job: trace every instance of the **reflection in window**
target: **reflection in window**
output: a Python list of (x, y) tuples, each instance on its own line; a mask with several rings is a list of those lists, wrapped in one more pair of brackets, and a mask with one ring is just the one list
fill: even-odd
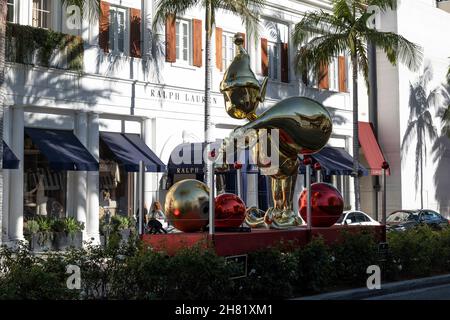
[(7, 3), (7, 22), (10, 22), (14, 23), (15, 21), (15, 0), (8, 0)]
[(48, 216), (56, 218), (63, 218), (66, 214), (67, 176), (67, 171), (56, 171), (51, 169), (46, 158), (28, 136), (25, 136), (24, 153), (24, 216), (25, 220), (39, 216)]
[(190, 31), (189, 22), (184, 20), (177, 20), (176, 23), (176, 57), (177, 61), (186, 62), (184, 63), (189, 63), (190, 59)]
[(51, 0), (33, 0), (32, 22), (32, 26), (40, 28), (49, 29), (51, 25), (51, 17), (50, 12), (51, 4)]
[(229, 66), (234, 58), (235, 54), (235, 52), (234, 35), (230, 33), (223, 33), (222, 36), (222, 66), (223, 70), (226, 70)]
[(125, 53), (125, 47), (126, 39), (125, 41), (126, 25), (127, 21), (126, 20), (127, 15), (126, 14), (126, 9), (119, 8), (115, 7), (110, 7), (110, 15), (109, 38), (109, 42), (111, 51), (119, 53)]

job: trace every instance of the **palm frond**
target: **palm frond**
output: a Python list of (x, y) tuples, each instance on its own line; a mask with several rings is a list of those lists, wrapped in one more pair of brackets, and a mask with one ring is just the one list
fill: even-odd
[(348, 1), (344, 0), (336, 0), (334, 1), (333, 2), (333, 7), (332, 11), (334, 16), (339, 18), (342, 22), (350, 26), (354, 23), (355, 19), (348, 4)]
[(365, 0), (366, 4), (369, 6), (377, 6), (381, 11), (385, 11), (389, 9), (395, 10), (397, 7), (397, 0)]
[(299, 74), (303, 74), (305, 72), (311, 71), (315, 74), (319, 73), (323, 65), (327, 65), (331, 63), (335, 57), (345, 53), (347, 46), (347, 34), (336, 34), (334, 35), (326, 35), (318, 36), (307, 43), (298, 51), (295, 60), (296, 69)]
[(173, 15), (175, 18), (184, 14), (188, 10), (198, 5), (201, 0), (182, 0), (184, 1), (176, 0), (160, 0), (156, 3), (156, 7), (155, 14), (153, 20), (153, 29), (156, 29), (158, 26), (166, 21), (168, 15)]
[(368, 92), (370, 92), (369, 77), (369, 62), (367, 52), (367, 46), (364, 42), (358, 41), (356, 45), (357, 55), (358, 59), (358, 63), (359, 69), (363, 76), (365, 81)]
[(401, 146), (401, 149), (405, 151), (405, 153), (407, 152), (410, 144), (411, 139), (415, 136), (415, 133), (417, 133), (417, 129), (416, 126), (418, 122), (417, 119), (416, 120), (410, 121), (408, 123), (407, 128), (404, 134)]
[(264, 0), (212, 0), (214, 8), (216, 9), (220, 8), (229, 11), (233, 13), (241, 18), (243, 23), (246, 27), (247, 33), (254, 36), (254, 38), (258, 38), (259, 32), (259, 15), (266, 1)]
[(307, 42), (311, 39), (322, 35), (337, 34), (341, 34), (348, 30), (348, 26), (336, 17), (321, 10), (317, 12), (307, 12), (300, 22), (296, 24), (292, 34), (293, 41), (294, 45), (298, 47)]
[(74, 5), (80, 8), (81, 15), (84, 16), (87, 8), (88, 15), (88, 18), (93, 19), (99, 16), (99, 14), (101, 10), (100, 4), (101, 0), (61, 0), (61, 5), (63, 8), (68, 7), (72, 5)]
[(421, 47), (411, 42), (402, 36), (391, 32), (383, 32), (367, 28), (365, 34), (366, 39), (383, 49), (389, 61), (394, 65), (399, 61), (407, 66), (410, 70), (415, 71), (419, 68), (422, 62), (422, 58), (423, 56)]

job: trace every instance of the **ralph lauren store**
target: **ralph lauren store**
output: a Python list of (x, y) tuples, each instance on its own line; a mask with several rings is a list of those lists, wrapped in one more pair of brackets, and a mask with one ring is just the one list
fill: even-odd
[[(150, 120), (140, 117), (111, 115), (88, 112), (61, 111), (55, 115), (55, 109), (32, 107), (10, 107), (5, 110), (4, 154), (3, 159), (4, 187), (2, 235), (3, 243), (24, 239), (23, 232), (24, 222), (39, 216), (59, 218), (71, 216), (85, 224), (83, 239), (99, 243), (99, 222), (106, 213), (111, 215), (134, 216), (138, 207), (137, 176), (139, 169), (139, 162), (143, 161), (146, 173), (150, 176), (157, 172), (166, 172), (166, 166), (149, 147), (149, 143), (145, 141), (146, 133), (152, 125)], [(150, 192), (145, 200), (151, 203), (152, 197)]]

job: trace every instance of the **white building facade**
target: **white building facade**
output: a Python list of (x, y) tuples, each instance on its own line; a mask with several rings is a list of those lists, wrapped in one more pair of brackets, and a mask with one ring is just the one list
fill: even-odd
[[(19, 169), (4, 169), (2, 241), (6, 243), (23, 239), (23, 224), (26, 219), (41, 213), (75, 217), (86, 224), (84, 239), (99, 242), (99, 220), (107, 210), (114, 214), (135, 215), (137, 206), (137, 170), (128, 170), (117, 160), (115, 151), (107, 141), (107, 133), (137, 135), (164, 164), (168, 164), (171, 151), (182, 143), (198, 143), (204, 140), (204, 131), (204, 14), (201, 8), (191, 10), (169, 27), (161, 26), (157, 34), (152, 34), (151, 25), (156, 1), (124, 0), (101, 1), (102, 15), (83, 17), (80, 29), (70, 29), (67, 23), (68, 15), (59, 0), (10, 0), (8, 18), (10, 22), (75, 35), (82, 39), (84, 48), (82, 70), (70, 71), (57, 54), (51, 57), (50, 66), (41, 66), (31, 57), (29, 63), (8, 62), (6, 73), (7, 101), (5, 111), (4, 140), (20, 161)], [(251, 57), (252, 69), (261, 81), (265, 75), (270, 77), (265, 103), (259, 109), (264, 110), (284, 98), (300, 95), (316, 99), (329, 108), (334, 120), (333, 134), (329, 145), (352, 153), (352, 122), (351, 81), (348, 81), (348, 58), (339, 56), (328, 68), (326, 80), (310, 80), (308, 86), (296, 75), (293, 63), (296, 51), (290, 37), (292, 29), (306, 11), (330, 8), (330, 1), (304, 1), (282, 0), (268, 2), (262, 13), (259, 39), (249, 36), (239, 17), (219, 10), (212, 39), (212, 120), (214, 128), (213, 139), (223, 139), (234, 128), (245, 123), (228, 116), (225, 112), (223, 98), (219, 91), (219, 83), (236, 50), (231, 42), (234, 34), (240, 32), (245, 34), (245, 45)], [(54, 130), (64, 130), (75, 136), (87, 152), (99, 163), (98, 170), (52, 170), (50, 156), (44, 152), (34, 132), (51, 135)], [(169, 177), (163, 172), (148, 172), (145, 176), (145, 203), (148, 208), (156, 199), (163, 203), (168, 183), (196, 175), (184, 172), (180, 177)], [(259, 205), (258, 175), (247, 175), (246, 206)], [(347, 206), (353, 203), (351, 177), (333, 177), (332, 182), (345, 194)], [(39, 204), (37, 193), (43, 185), (44, 191)], [(303, 180), (298, 178), (297, 192), (301, 192)], [(69, 149), (74, 146), (69, 145), (59, 147)]]
[[(450, 29), (449, 1), (419, 0), (411, 1), (400, 1), (396, 11), (383, 14), (378, 20), (378, 28), (382, 31), (393, 31), (422, 47), (423, 53), (423, 63), (419, 70), (411, 71), (403, 65), (392, 66), (381, 51), (377, 51), (378, 123), (378, 136), (380, 144), (391, 167), (391, 175), (387, 180), (387, 209), (388, 213), (394, 210), (423, 208), (437, 211), (450, 218), (450, 196), (448, 192), (450, 180), (450, 141), (441, 131), (441, 111), (450, 104), (447, 98), (448, 88), (445, 84), (446, 74), (450, 64), (450, 43), (447, 34)], [(423, 130), (418, 127), (417, 123), (423, 126)]]

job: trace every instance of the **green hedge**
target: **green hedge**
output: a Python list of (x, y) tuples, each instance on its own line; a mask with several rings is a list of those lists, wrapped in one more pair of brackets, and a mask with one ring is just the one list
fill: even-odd
[[(5, 248), (0, 250), (0, 299), (208, 299), (283, 299), (342, 288), (366, 286), (366, 270), (369, 265), (377, 264), (381, 266), (384, 278), (390, 280), (423, 276), (450, 271), (450, 229), (438, 232), (425, 227), (402, 233), (392, 233), (388, 235), (390, 254), (381, 261), (377, 249), (377, 245), (369, 233), (344, 234), (340, 242), (331, 246), (326, 245), (321, 238), (315, 238), (306, 246), (287, 252), (280, 248), (268, 248), (248, 255), (248, 276), (243, 278), (233, 278), (237, 270), (237, 266), (216, 255), (212, 250), (199, 247), (185, 249), (172, 256), (141, 247), (141, 243), (133, 242), (121, 247), (115, 245), (107, 248), (93, 247), (39, 257), (32, 255), (25, 246), (15, 251)], [(81, 271), (81, 290), (69, 290), (66, 286), (67, 277), (66, 266), (70, 264), (79, 266)]]

